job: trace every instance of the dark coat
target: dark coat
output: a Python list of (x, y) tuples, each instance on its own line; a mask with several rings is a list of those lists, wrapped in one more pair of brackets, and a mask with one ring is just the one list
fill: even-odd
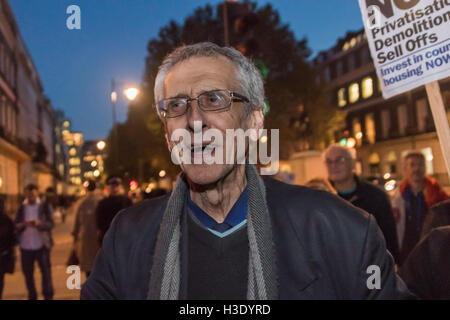
[[(383, 237), (373, 217), (331, 194), (303, 187), (288, 185), (272, 179), (265, 179), (267, 203), (272, 225), (272, 232), (275, 245), (277, 262), (279, 294), (279, 299), (391, 299), (402, 298), (408, 295), (404, 284), (394, 271), (394, 262), (391, 255), (387, 253)], [(162, 217), (169, 199), (168, 195), (159, 198), (148, 200), (121, 212), (117, 215), (105, 237), (103, 245), (97, 256), (92, 273), (81, 289), (81, 299), (146, 299), (155, 245)], [(367, 282), (370, 275), (366, 272), (370, 265), (377, 265), (381, 270), (381, 289), (368, 289)], [(181, 226), (181, 261), (186, 261), (186, 243), (184, 236), (185, 221)], [(186, 298), (186, 289), (184, 268), (182, 263), (181, 273), (180, 298)]]
[(393, 256), (396, 262), (398, 261), (399, 255), (399, 250), (397, 233), (395, 220), (389, 197), (381, 188), (369, 182), (355, 176), (356, 185), (357, 183), (355, 194), (349, 201), (355, 206), (362, 209), (370, 214), (374, 216), (383, 234), (386, 241), (386, 247)]
[(123, 195), (117, 195), (115, 196), (109, 196), (99, 201), (96, 210), (96, 224), (99, 231), (98, 240), (100, 245), (102, 244), (103, 238), (105, 234), (109, 228), (112, 221), (116, 215), (119, 211), (132, 205), (132, 201), (127, 197)]
[(14, 273), (14, 267), (15, 259), (14, 255), (15, 235), (14, 225), (12, 221), (6, 214), (0, 213), (0, 273)]
[[(53, 240), (51, 232), (54, 226), (53, 214), (52, 209), (50, 204), (46, 202), (40, 202), (38, 210), (38, 219), (40, 220), (40, 224), (37, 228), (41, 237), (42, 242), (47, 249), (51, 249), (53, 245)], [(18, 238), (19, 242), (22, 234), (26, 227), (24, 221), (25, 217), (24, 204), (19, 207), (14, 222), (16, 229), (18, 233)]]
[(428, 235), (431, 230), (438, 227), (450, 225), (450, 199), (434, 205), (426, 216), (422, 229), (421, 235), (421, 239)]
[(450, 246), (450, 226), (435, 228), (420, 242), (416, 246), (409, 255), (399, 271), (399, 274), (406, 283), (411, 291), (419, 297), (423, 299), (450, 299), (450, 256), (449, 252)]

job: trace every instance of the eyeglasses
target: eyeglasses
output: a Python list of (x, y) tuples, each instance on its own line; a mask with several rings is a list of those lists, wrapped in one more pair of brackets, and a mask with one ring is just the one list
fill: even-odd
[(229, 108), (233, 102), (244, 102), (248, 103), (249, 99), (237, 93), (227, 90), (213, 90), (211, 91), (203, 92), (195, 98), (188, 98), (178, 97), (160, 100), (156, 106), (158, 114), (163, 118), (172, 118), (184, 115), (187, 111), (192, 101), (197, 100), (199, 108), (203, 111), (209, 112), (212, 111), (221, 111)]
[(333, 164), (341, 165), (345, 163), (347, 159), (346, 157), (342, 156), (338, 157), (335, 160), (331, 159), (326, 159), (325, 162), (327, 166), (331, 166)]

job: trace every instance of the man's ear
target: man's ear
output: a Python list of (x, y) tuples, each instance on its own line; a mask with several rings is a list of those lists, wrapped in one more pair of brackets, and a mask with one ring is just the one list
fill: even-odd
[(168, 148), (169, 152), (173, 151), (172, 150), (168, 133), (166, 131), (165, 136), (166, 141)]
[(253, 127), (257, 129), (263, 129), (264, 125), (264, 117), (263, 113), (261, 109), (257, 109), (257, 110), (252, 111), (253, 115), (253, 121), (254, 121), (253, 125), (254, 125)]

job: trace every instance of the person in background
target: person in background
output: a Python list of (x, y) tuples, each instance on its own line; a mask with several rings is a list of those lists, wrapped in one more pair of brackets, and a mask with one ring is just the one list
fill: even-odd
[(382, 189), (377, 186), (358, 177), (354, 172), (355, 166), (355, 162), (348, 148), (335, 144), (328, 147), (324, 153), (325, 164), (328, 172), (328, 178), (340, 197), (348, 201), (354, 205), (366, 211), (374, 216), (385, 238), (387, 248), (393, 256), (396, 262), (399, 257), (399, 253), (395, 222), (391, 206), (389, 197)]
[(74, 228), (72, 234), (74, 238), (74, 246), (76, 254), (79, 260), (79, 264), (82, 271), (86, 273), (86, 277), (89, 276), (95, 257), (99, 248), (98, 239), (98, 231), (96, 221), (96, 209), (98, 204), (101, 199), (101, 195), (96, 192), (96, 183), (92, 180), (88, 180), (86, 183), (86, 188), (87, 194), (81, 201), (77, 209), (76, 214)]
[(112, 221), (115, 216), (119, 211), (132, 205), (132, 201), (128, 197), (123, 194), (122, 180), (117, 177), (111, 177), (107, 182), (109, 195), (105, 198), (100, 201), (96, 209), (96, 221), (97, 229), (99, 230), (98, 239), (100, 246), (102, 245), (103, 238), (109, 227)]
[(425, 174), (425, 157), (420, 151), (411, 151), (404, 156), (403, 161), (403, 170), (404, 178), (400, 185), (395, 192), (392, 199), (392, 205), (396, 221), (399, 246), (400, 250), (400, 257), (398, 263), (400, 266), (412, 250), (419, 241), (425, 218), (427, 213), (432, 206), (444, 200), (448, 199), (448, 195), (440, 186), (437, 181)]
[(423, 239), (419, 242), (409, 255), (399, 271), (399, 274), (412, 292), (422, 299), (450, 299), (450, 256), (449, 252), (450, 244), (450, 226), (435, 228)]
[(13, 273), (15, 260), (14, 253), (15, 238), (14, 229), (14, 225), (12, 221), (6, 214), (4, 210), (4, 203), (3, 199), (0, 199), (0, 300), (2, 299), (2, 295), (4, 286), (4, 277), (5, 273)]
[(327, 179), (319, 178), (314, 178), (305, 183), (305, 186), (316, 190), (321, 190), (329, 192), (334, 194), (338, 194), (337, 193), (336, 191), (331, 184)]
[(438, 227), (450, 225), (450, 198), (433, 206), (430, 210), (425, 219), (421, 234), (421, 239), (425, 238), (431, 230)]
[(47, 202), (41, 202), (38, 193), (37, 185), (30, 184), (25, 187), (25, 200), (18, 210), (14, 222), (19, 238), (19, 244), (21, 251), (21, 256), (22, 270), (25, 278), (29, 300), (37, 300), (37, 295), (34, 278), (34, 264), (37, 260), (42, 276), (42, 287), (44, 299), (49, 300), (53, 300), (53, 289), (50, 258), (50, 252), (53, 245), (53, 241), (51, 231), (54, 226), (53, 215), (51, 207)]

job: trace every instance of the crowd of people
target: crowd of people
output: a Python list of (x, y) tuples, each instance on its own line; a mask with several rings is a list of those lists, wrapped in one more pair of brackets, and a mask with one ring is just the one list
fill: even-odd
[[(21, 265), (29, 300), (36, 300), (38, 296), (35, 284), (34, 271), (36, 262), (42, 275), (42, 295), (45, 300), (52, 300), (54, 295), (50, 255), (53, 244), (52, 230), (55, 224), (54, 219), (54, 212), (59, 210), (62, 224), (64, 223), (70, 206), (75, 216), (73, 230), (73, 249), (66, 263), (79, 265), (88, 278), (97, 252), (101, 246), (104, 237), (114, 217), (119, 211), (132, 205), (132, 197), (125, 195), (121, 178), (113, 177), (107, 181), (107, 194), (105, 198), (94, 180), (88, 180), (85, 185), (86, 195), (77, 200), (73, 197), (57, 197), (52, 188), (48, 188), (43, 196), (39, 196), (38, 187), (34, 184), (27, 185), (24, 190), (24, 200), (18, 209), (13, 219), (6, 214), (3, 205), (3, 201), (0, 201), (0, 300), (2, 296), (4, 285), (4, 277), (6, 273), (15, 273), (16, 253), (15, 247), (19, 246)], [(148, 198), (164, 194), (165, 189), (156, 189), (157, 194), (143, 194), (141, 198)]]
[(316, 178), (309, 181), (305, 184), (312, 188), (323, 190), (336, 194), (343, 199), (373, 215), (383, 233), (388, 251), (392, 254), (398, 271), (402, 278), (416, 295), (426, 299), (440, 298), (450, 299), (450, 262), (449, 258), (450, 246), (450, 200), (446, 191), (431, 177), (425, 174), (425, 157), (420, 151), (410, 151), (403, 157), (403, 179), (391, 197), (380, 187), (359, 177), (355, 173), (355, 159), (348, 148), (336, 144), (327, 148), (323, 155), (328, 175), (327, 179)]

